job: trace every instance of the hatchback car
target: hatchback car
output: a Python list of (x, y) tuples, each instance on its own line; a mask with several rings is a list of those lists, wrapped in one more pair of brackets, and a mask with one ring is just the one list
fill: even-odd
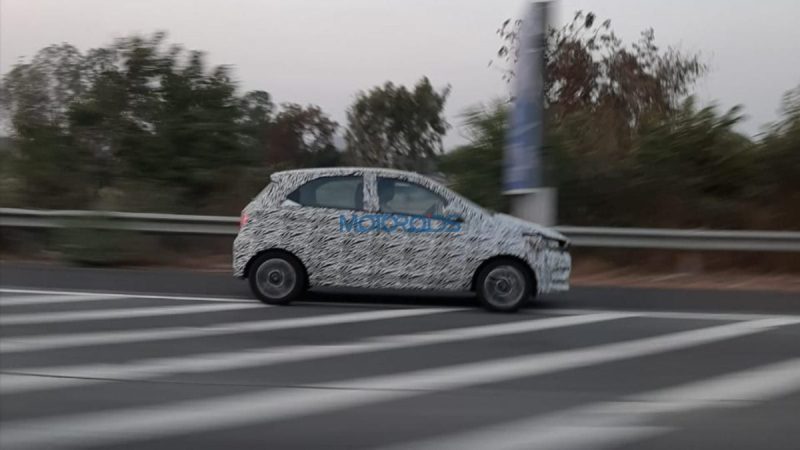
[(451, 291), (474, 291), (485, 308), (497, 311), (514, 311), (536, 294), (568, 290), (571, 265), (567, 239), (556, 231), (503, 214), (487, 211), (433, 180), (415, 173), (384, 169), (362, 168), (326, 168), (285, 171), (274, 173), (269, 184), (242, 212), (240, 230), (233, 245), (233, 272), (236, 277), (247, 278), (254, 295), (267, 304), (286, 304), (299, 297), (307, 288), (326, 287)]

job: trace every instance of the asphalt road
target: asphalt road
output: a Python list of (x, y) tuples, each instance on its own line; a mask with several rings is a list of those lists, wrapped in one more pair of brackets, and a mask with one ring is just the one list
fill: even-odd
[(800, 448), (800, 297), (789, 293), (586, 288), (547, 298), (515, 315), (484, 313), (470, 297), (389, 295), (385, 293), (315, 292), (291, 307), (267, 307), (250, 299), (245, 283), (220, 274), (167, 270), (100, 270), (5, 263), (0, 266), (0, 448), (98, 448), (215, 449), (219, 448), (544, 449)]

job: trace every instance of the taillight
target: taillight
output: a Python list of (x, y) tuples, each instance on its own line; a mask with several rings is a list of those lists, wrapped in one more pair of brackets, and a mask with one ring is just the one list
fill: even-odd
[(249, 218), (247, 214), (243, 211), (240, 218), (240, 228), (243, 228), (247, 223)]

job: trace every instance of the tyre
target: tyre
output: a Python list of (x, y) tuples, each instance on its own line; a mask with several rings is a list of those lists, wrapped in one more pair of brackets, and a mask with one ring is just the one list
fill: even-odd
[(520, 262), (509, 259), (502, 259), (493, 261), (481, 268), (476, 281), (476, 293), (483, 307), (491, 311), (508, 312), (515, 312), (531, 297), (533, 290), (533, 281), (529, 271)]
[(281, 252), (266, 252), (258, 257), (250, 266), (248, 276), (250, 287), (253, 293), (258, 299), (267, 304), (280, 305), (288, 304), (302, 295), (306, 288), (306, 279), (304, 269), (298, 260), (291, 255)]

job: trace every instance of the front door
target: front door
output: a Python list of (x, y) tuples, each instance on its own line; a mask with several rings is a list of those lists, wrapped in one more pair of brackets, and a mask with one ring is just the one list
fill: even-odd
[(447, 203), (446, 198), (419, 184), (398, 178), (384, 177), (376, 178), (377, 207), (378, 217), (381, 223), (376, 233), (373, 246), (375, 253), (374, 278), (381, 283), (380, 287), (404, 289), (428, 289), (447, 288), (439, 284), (443, 271), (447, 270), (452, 261), (454, 246), (454, 235), (443, 218), (445, 207)]

